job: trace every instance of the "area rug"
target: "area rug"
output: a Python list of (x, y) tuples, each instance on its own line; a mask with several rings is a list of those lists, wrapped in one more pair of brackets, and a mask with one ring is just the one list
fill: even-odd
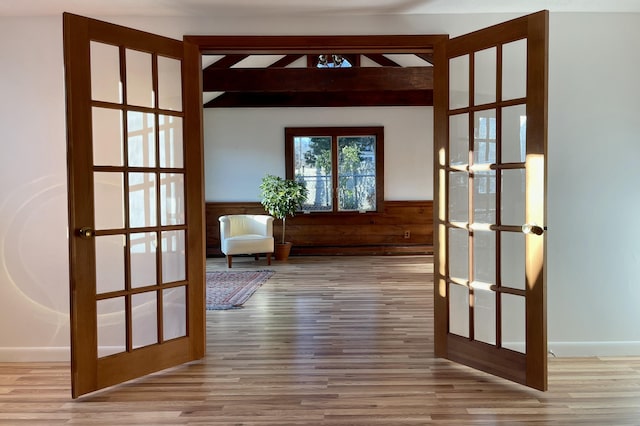
[(264, 284), (275, 272), (271, 270), (261, 270), (257, 271), (215, 271), (206, 273), (206, 310), (224, 310), (238, 308), (242, 306), (262, 284)]

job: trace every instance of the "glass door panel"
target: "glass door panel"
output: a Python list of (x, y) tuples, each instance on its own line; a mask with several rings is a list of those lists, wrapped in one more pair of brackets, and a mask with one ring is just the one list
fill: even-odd
[(470, 64), (468, 55), (452, 58), (449, 62), (449, 105), (450, 109), (464, 108), (469, 106), (469, 74)]
[(449, 164), (452, 166), (456, 166), (467, 165), (469, 162), (469, 114), (459, 114), (457, 115), (452, 115), (449, 119)]
[(164, 340), (169, 340), (185, 336), (186, 332), (186, 288), (183, 286), (163, 290), (163, 334)]
[(485, 289), (474, 287), (473, 293), (474, 333), (474, 340), (494, 345), (496, 344), (496, 301), (495, 292)]
[(526, 192), (525, 169), (509, 169), (501, 171), (501, 223), (505, 225), (522, 226), (525, 222), (525, 212), (526, 206), (525, 202), (526, 196)]
[(153, 83), (152, 60), (152, 55), (148, 53), (130, 49), (125, 49), (126, 53), (126, 70), (127, 104), (132, 105), (146, 107), (154, 107), (154, 94)]
[(522, 290), (526, 290), (525, 271), (525, 261), (526, 257), (525, 244), (525, 234), (517, 232), (500, 232), (500, 254), (501, 258), (500, 267), (501, 286)]
[(161, 225), (165, 226), (170, 225), (177, 225), (185, 223), (184, 188), (184, 175), (176, 173), (160, 173), (160, 191)]
[(131, 295), (132, 305), (132, 347), (135, 349), (158, 343), (157, 306), (157, 293), (155, 291), (136, 294)]
[(526, 353), (526, 309), (524, 297), (505, 293), (501, 295), (502, 323), (501, 322), (502, 336), (502, 347), (522, 353)]
[(516, 105), (502, 108), (501, 138), (502, 154), (502, 163), (524, 163), (526, 152), (526, 105)]
[(465, 172), (449, 172), (449, 213), (451, 221), (464, 223), (468, 222), (469, 214), (469, 201), (468, 196), (469, 174)]
[(159, 139), (160, 149), (159, 154), (160, 167), (167, 168), (183, 168), (183, 142), (182, 135), (183, 131), (182, 124), (182, 119), (179, 117), (164, 115), (159, 115)]
[(527, 39), (522, 39), (507, 43), (502, 46), (502, 100), (506, 100), (517, 99), (526, 97), (527, 79)]
[(497, 62), (496, 53), (497, 49), (494, 47), (480, 51), (474, 53), (474, 105), (480, 105), (495, 102), (496, 98), (496, 67)]
[(182, 86), (181, 61), (175, 59), (162, 56), (158, 56), (158, 90), (159, 108), (176, 111), (182, 111)]
[(450, 258), (449, 267), (449, 277), (466, 283), (469, 279), (469, 237), (468, 233), (465, 229), (451, 228), (449, 230), (449, 254)]
[(128, 111), (127, 116), (128, 163), (130, 167), (155, 167), (156, 152), (155, 145), (155, 116), (150, 113), (144, 113), (136, 111)]
[(473, 281), (492, 285), (496, 283), (496, 236), (494, 232), (486, 231), (475, 231), (473, 235)]
[(120, 229), (124, 227), (124, 177), (122, 173), (108, 172), (95, 172), (93, 176), (94, 186), (94, 207), (95, 211), (94, 224), (95, 230)]
[(157, 239), (155, 231), (145, 233), (134, 233), (130, 234), (130, 258), (131, 276), (130, 280), (132, 288), (149, 286), (157, 284)]
[(118, 46), (91, 41), (90, 46), (91, 88), (91, 96), (92, 100), (114, 103), (122, 103), (122, 85), (120, 75), (120, 52)]
[(185, 268), (186, 264), (185, 251), (185, 236), (184, 231), (166, 231), (162, 233), (162, 273), (163, 283), (168, 283), (186, 280), (186, 273)]
[(93, 107), (92, 112), (93, 157), (95, 165), (106, 166), (122, 166), (124, 149), (122, 127), (123, 129), (122, 116), (122, 112), (118, 109), (113, 109)]
[(110, 292), (121, 291), (125, 289), (125, 239), (123, 235), (106, 235), (95, 237), (96, 265), (96, 293), (101, 294)]
[(449, 289), (449, 310), (451, 311), (449, 327), (449, 332), (460, 336), (468, 338), (470, 337), (469, 326), (469, 291), (467, 287), (460, 285), (450, 284)]
[(117, 297), (97, 301), (97, 335), (98, 357), (104, 357), (126, 351), (126, 342), (127, 336), (125, 310), (125, 297)]

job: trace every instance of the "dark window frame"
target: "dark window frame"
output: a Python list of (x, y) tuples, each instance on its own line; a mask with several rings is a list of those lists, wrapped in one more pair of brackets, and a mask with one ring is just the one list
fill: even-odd
[(376, 210), (368, 210), (364, 212), (352, 210), (348, 211), (338, 211), (337, 188), (336, 180), (338, 175), (337, 170), (337, 149), (332, 149), (333, 154), (332, 171), (334, 178), (334, 182), (332, 186), (333, 198), (332, 207), (332, 211), (309, 211), (309, 214), (337, 215), (372, 214), (378, 214), (384, 212), (384, 127), (380, 126), (354, 126), (352, 127), (285, 127), (285, 173), (287, 179), (295, 179), (294, 170), (295, 166), (294, 157), (294, 138), (305, 136), (331, 136), (333, 148), (337, 147), (337, 138), (341, 136), (350, 136), (375, 135), (376, 139), (376, 157), (375, 161), (376, 173)]

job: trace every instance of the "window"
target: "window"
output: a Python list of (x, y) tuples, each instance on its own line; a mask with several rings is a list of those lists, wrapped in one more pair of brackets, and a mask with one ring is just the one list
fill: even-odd
[(320, 127), (318, 128), (285, 128), (285, 136), (286, 174), (288, 178), (304, 182), (309, 191), (307, 200), (302, 209), (311, 212), (372, 212), (381, 211), (384, 197), (383, 190), (383, 127)]

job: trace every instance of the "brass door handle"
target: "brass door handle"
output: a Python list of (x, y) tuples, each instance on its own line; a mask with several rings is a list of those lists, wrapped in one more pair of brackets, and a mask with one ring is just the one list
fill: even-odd
[(93, 229), (90, 227), (82, 227), (78, 232), (79, 236), (84, 239), (89, 239), (93, 238), (95, 234)]
[(546, 227), (542, 227), (534, 224), (526, 224), (522, 226), (522, 232), (526, 234), (542, 235), (546, 229)]

